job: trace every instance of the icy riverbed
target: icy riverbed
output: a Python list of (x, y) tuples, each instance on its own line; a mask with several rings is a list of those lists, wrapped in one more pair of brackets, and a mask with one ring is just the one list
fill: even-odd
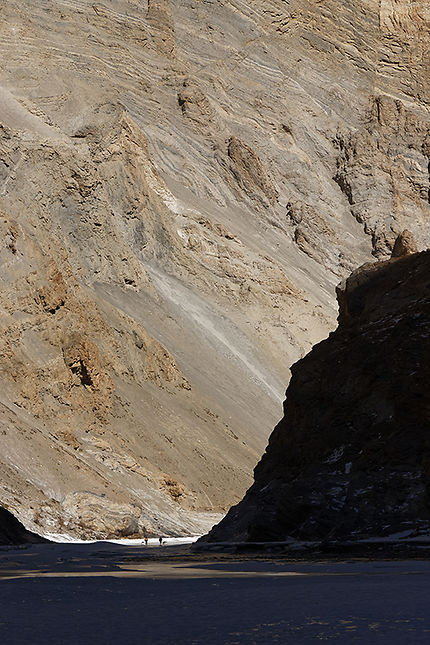
[(293, 562), (282, 558), (262, 556), (256, 559), (223, 554), (192, 554), (188, 546), (151, 546), (103, 543), (89, 544), (50, 544), (0, 549), (0, 642), (10, 645), (114, 645), (253, 645), (313, 643), (317, 641), (397, 645), (430, 643), (430, 561), (367, 561)]
[[(80, 540), (65, 534), (60, 534), (48, 533), (43, 536), (57, 544), (84, 545), (103, 543), (107, 543), (116, 544), (124, 546), (144, 546), (145, 542), (144, 539), (126, 539), (90, 540)], [(163, 537), (163, 546), (169, 546), (191, 544), (197, 541), (202, 536), (173, 537)], [(148, 546), (160, 546), (159, 542), (159, 538), (148, 538)]]

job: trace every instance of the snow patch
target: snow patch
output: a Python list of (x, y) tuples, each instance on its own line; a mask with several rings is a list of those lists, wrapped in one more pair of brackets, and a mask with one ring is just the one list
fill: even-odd
[(345, 446), (341, 446), (341, 447), (336, 449), (325, 459), (323, 463), (334, 463), (337, 461), (342, 457), (344, 452)]

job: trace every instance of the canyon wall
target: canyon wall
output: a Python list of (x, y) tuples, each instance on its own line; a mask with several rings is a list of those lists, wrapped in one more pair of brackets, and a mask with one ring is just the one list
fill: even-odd
[(0, 36), (0, 296), (1, 350), (0, 367), (0, 499), (33, 530), (90, 537), (166, 532), (200, 532), (242, 495), (251, 482), (250, 474), (280, 413), (290, 366), (336, 326), (335, 284), (364, 262), (389, 257), (396, 235), (406, 227), (413, 233), (421, 250), (429, 244), (429, 14), (426, 2), (363, 0), (220, 1), (118, 0), (7, 0), (2, 8)]

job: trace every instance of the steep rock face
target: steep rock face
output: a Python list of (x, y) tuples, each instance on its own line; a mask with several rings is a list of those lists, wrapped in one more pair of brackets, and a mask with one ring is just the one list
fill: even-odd
[(198, 512), (223, 510), (242, 496), (278, 412), (289, 366), (332, 330), (335, 320), (335, 285), (358, 264), (389, 254), (398, 231), (411, 230), (421, 248), (429, 244), (428, 13), (427, 2), (364, 0), (213, 2), (155, 0), (59, 1), (9, 0), (2, 6), (0, 76), (1, 344), (1, 498), (37, 530), (97, 536), (204, 529)]
[(245, 497), (208, 536), (209, 541), (242, 540), (355, 540), (401, 533), (413, 535), (428, 534), (430, 527), (430, 409), (428, 401), (430, 342), (430, 250), (375, 264), (366, 265), (352, 274), (339, 289), (339, 328), (292, 368), (292, 376), (284, 405), (284, 417), (271, 435), (266, 452), (255, 470), (255, 482)]

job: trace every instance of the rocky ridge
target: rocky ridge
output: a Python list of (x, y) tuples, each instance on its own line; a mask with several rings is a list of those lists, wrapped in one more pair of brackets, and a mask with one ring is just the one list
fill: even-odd
[(201, 513), (222, 511), (241, 497), (276, 417), (289, 367), (333, 328), (335, 319), (334, 286), (354, 268), (373, 257), (389, 257), (397, 233), (408, 227), (422, 249), (429, 244), (428, 102), (428, 10), (426, 2), (360, 0), (213, 2), (155, 0), (53, 1), (8, 0), (2, 12), (0, 80), (1, 342), (1, 499), (32, 529), (91, 537), (159, 532), (201, 532), (207, 525)]
[[(430, 533), (430, 492), (428, 435), (430, 424), (427, 390), (430, 376), (428, 365), (430, 346), (430, 252), (408, 253), (384, 262), (365, 265), (354, 272), (338, 289), (339, 327), (292, 368), (292, 376), (284, 405), (284, 416), (271, 435), (265, 454), (255, 470), (255, 481), (244, 498), (208, 536), (208, 541), (264, 541), (293, 539), (303, 541), (354, 541), (392, 536), (417, 537)], [(404, 247), (410, 235), (406, 232), (395, 245)]]

